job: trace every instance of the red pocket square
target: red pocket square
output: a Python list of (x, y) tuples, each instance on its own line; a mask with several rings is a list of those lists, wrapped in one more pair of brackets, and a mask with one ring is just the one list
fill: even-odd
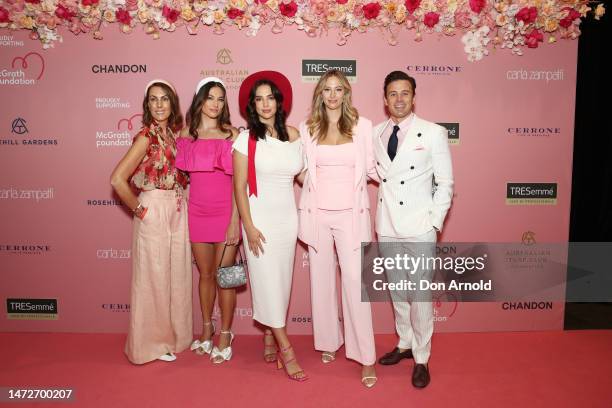
[(415, 150), (425, 150), (424, 146), (418, 146), (413, 149)]

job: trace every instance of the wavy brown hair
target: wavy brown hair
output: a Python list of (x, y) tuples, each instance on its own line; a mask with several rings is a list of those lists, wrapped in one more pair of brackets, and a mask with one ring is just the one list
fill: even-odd
[(183, 118), (181, 111), (178, 97), (171, 87), (164, 83), (160, 82), (155, 82), (149, 86), (143, 101), (143, 115), (142, 122), (144, 127), (150, 127), (154, 120), (149, 108), (148, 104), (149, 92), (152, 87), (156, 86), (161, 88), (165, 91), (169, 98), (171, 107), (171, 112), (168, 121), (168, 127), (174, 132), (179, 131), (183, 125)]
[(193, 99), (189, 109), (186, 115), (186, 123), (189, 128), (189, 133), (193, 138), (194, 140), (198, 138), (198, 134), (197, 130), (201, 123), (201, 110), (203, 105), (208, 98), (210, 93), (210, 90), (215, 87), (219, 88), (223, 91), (224, 103), (221, 113), (217, 119), (217, 127), (222, 133), (227, 134), (231, 137), (231, 128), (230, 114), (228, 106), (225, 87), (219, 82), (209, 82), (202, 86)]
[(311, 113), (309, 118), (306, 123), (311, 137), (315, 138), (319, 141), (324, 140), (329, 129), (329, 121), (323, 99), (322, 93), (328, 78), (335, 77), (339, 80), (344, 89), (340, 118), (338, 122), (338, 128), (343, 135), (352, 139), (353, 129), (357, 122), (360, 115), (357, 110), (352, 104), (352, 89), (350, 84), (345, 75), (339, 70), (333, 69), (326, 72), (319, 80), (314, 90), (311, 107)]
[(255, 100), (257, 90), (260, 86), (267, 85), (269, 86), (276, 102), (276, 110), (274, 126), (279, 140), (284, 142), (290, 140), (286, 126), (286, 114), (283, 106), (284, 96), (278, 87), (274, 82), (267, 79), (260, 79), (254, 83), (249, 93), (248, 103), (246, 107), (247, 118), (247, 126), (252, 132), (255, 140), (264, 139), (267, 131), (267, 125), (261, 122), (258, 114), (256, 110), (256, 104)]

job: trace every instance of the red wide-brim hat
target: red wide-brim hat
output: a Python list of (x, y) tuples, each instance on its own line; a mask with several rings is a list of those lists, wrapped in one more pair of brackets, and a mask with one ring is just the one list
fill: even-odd
[(246, 119), (247, 116), (246, 109), (248, 103), (250, 90), (256, 82), (261, 79), (267, 79), (275, 84), (283, 95), (283, 108), (287, 117), (288, 117), (292, 106), (292, 89), (290, 81), (282, 73), (275, 71), (258, 71), (245, 78), (242, 83), (239, 90), (239, 104), (241, 115)]

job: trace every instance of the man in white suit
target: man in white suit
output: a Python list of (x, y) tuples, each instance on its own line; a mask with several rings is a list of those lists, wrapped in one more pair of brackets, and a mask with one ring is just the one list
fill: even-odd
[[(433, 256), (437, 234), (441, 230), (453, 196), (453, 175), (446, 128), (420, 118), (413, 113), (415, 99), (416, 81), (403, 71), (392, 71), (384, 80), (384, 102), (390, 118), (374, 128), (374, 149), (380, 181), (376, 219), (376, 230), (382, 254), (394, 256), (392, 245), (404, 246), (403, 250), (418, 256), (429, 250), (428, 256)], [(385, 365), (397, 364), (403, 358), (414, 358), (412, 382), (415, 387), (422, 388), (428, 385), (430, 378), (428, 363), (431, 349), (431, 339), (433, 332), (433, 309), (430, 297), (412, 298), (392, 293), (392, 298), (399, 341), (396, 348), (379, 359), (379, 363)], [(430, 279), (433, 271), (420, 269), (413, 275), (400, 277), (387, 274), (389, 280), (406, 279)], [(383, 242), (403, 243), (388, 245)]]

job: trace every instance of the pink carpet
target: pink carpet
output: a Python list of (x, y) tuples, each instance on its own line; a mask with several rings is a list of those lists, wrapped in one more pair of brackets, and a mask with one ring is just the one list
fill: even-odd
[[(424, 390), (413, 389), (410, 381), (413, 360), (404, 360), (397, 366), (377, 366), (379, 381), (373, 389), (367, 389), (359, 383), (360, 366), (341, 357), (331, 364), (323, 365), (312, 347), (312, 338), (308, 336), (292, 336), (297, 355), (311, 379), (303, 383), (290, 381), (272, 364), (265, 364), (261, 358), (262, 338), (253, 336), (237, 336), (234, 343), (234, 358), (228, 363), (214, 365), (207, 359), (187, 351), (180, 354), (174, 363), (155, 362), (142, 366), (132, 366), (122, 354), (125, 336), (110, 334), (44, 334), (8, 333), (0, 334), (3, 364), (0, 373), (0, 386), (31, 387), (69, 387), (75, 389), (75, 401), (69, 403), (19, 404), (15, 406), (128, 407), (335, 407), (536, 407), (612, 407), (612, 331), (574, 331), (562, 332), (435, 334), (430, 365), (432, 383)], [(393, 348), (395, 339), (392, 335), (377, 336), (378, 355)]]

